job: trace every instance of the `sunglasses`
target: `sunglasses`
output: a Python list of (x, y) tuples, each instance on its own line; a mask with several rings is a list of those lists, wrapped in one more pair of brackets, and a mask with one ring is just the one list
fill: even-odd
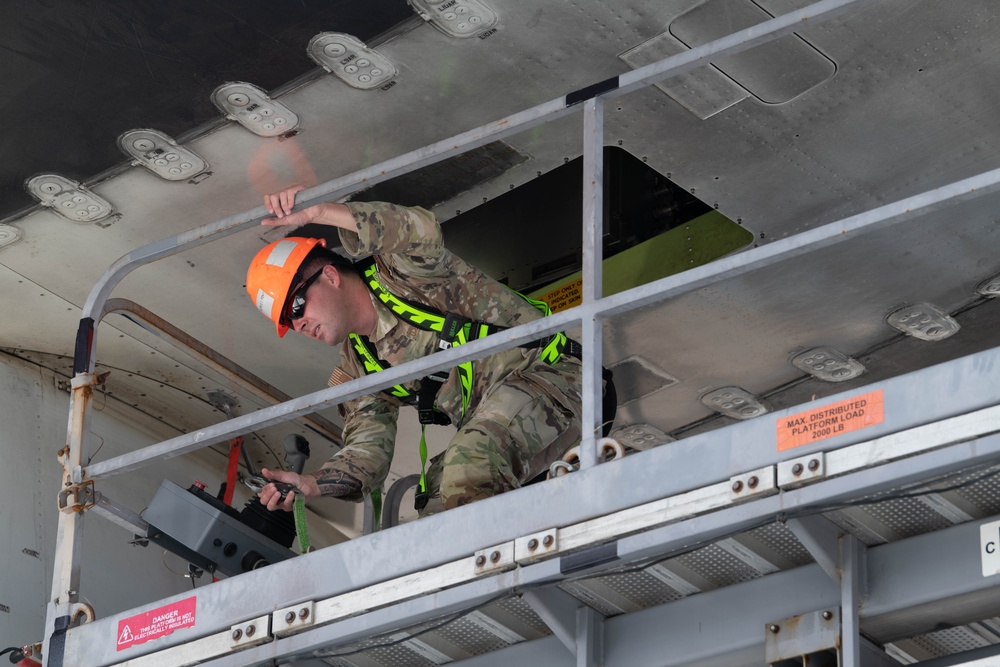
[(284, 315), (284, 319), (289, 322), (299, 319), (303, 316), (306, 303), (305, 295), (310, 286), (322, 275), (323, 271), (321, 268), (301, 284), (292, 294), (288, 300)]

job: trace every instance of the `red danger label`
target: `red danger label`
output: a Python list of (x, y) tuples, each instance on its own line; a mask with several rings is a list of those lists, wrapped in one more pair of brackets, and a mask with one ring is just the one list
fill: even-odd
[(777, 423), (777, 450), (783, 451), (813, 442), (868, 427), (884, 422), (884, 410), (883, 389), (825, 406), (779, 419)]
[(118, 625), (118, 629), (116, 650), (123, 650), (135, 645), (170, 634), (175, 630), (195, 625), (196, 597), (193, 597), (121, 620)]

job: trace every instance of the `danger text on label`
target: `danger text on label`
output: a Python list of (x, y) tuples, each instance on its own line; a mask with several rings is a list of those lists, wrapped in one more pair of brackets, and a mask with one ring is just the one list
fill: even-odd
[(126, 618), (119, 621), (117, 633), (116, 650), (123, 650), (137, 644), (168, 635), (177, 630), (195, 625), (196, 605), (196, 597), (191, 597), (172, 604)]

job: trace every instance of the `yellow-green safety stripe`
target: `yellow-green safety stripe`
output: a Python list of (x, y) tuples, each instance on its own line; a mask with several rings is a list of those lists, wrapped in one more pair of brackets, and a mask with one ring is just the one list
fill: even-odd
[(404, 302), (383, 287), (376, 278), (376, 266), (374, 262), (365, 269), (364, 275), (370, 287), (380, 300), (395, 313), (400, 316), (406, 321), (419, 327), (439, 332), (443, 330), (445, 320), (443, 316), (419, 309)]
[[(364, 269), (364, 278), (371, 289), (382, 302), (405, 321), (424, 330), (442, 332), (446, 320), (445, 316), (416, 307), (403, 301), (390, 292), (377, 280), (377, 265), (373, 262)], [(470, 403), (473, 381), (473, 365), (471, 360), (457, 365), (462, 393), (462, 413), (463, 419)], [(540, 358), (546, 363), (552, 365), (559, 361), (567, 343), (567, 337), (561, 332), (557, 332), (541, 351)], [(367, 374), (380, 371), (385, 368), (372, 353), (359, 336), (352, 333), (350, 337), (359, 356), (363, 361)], [(470, 340), (484, 338), (489, 334), (489, 325), (485, 323), (478, 323), (478, 330), (471, 332), (472, 322), (457, 329), (453, 340), (449, 341), (453, 346), (466, 343)], [(551, 310), (545, 301), (533, 299), (513, 290), (511, 290), (546, 316), (551, 315)], [(396, 385), (389, 393), (400, 398), (410, 397), (411, 393), (400, 385)]]
[[(363, 361), (365, 367), (366, 375), (384, 370), (384, 368), (370, 351), (362, 338), (356, 334), (352, 333), (349, 336), (358, 355)], [(401, 385), (397, 385), (389, 392), (393, 395), (400, 398), (407, 398), (412, 394)]]

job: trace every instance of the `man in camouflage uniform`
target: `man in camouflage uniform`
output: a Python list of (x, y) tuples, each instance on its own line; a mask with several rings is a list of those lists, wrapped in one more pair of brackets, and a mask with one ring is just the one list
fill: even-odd
[[(519, 487), (549, 467), (564, 451), (580, 441), (580, 362), (564, 353), (553, 365), (542, 360), (540, 348), (512, 348), (473, 362), (472, 384), (465, 407), (459, 375), (453, 368), (437, 394), (435, 405), (459, 429), (444, 452), (432, 460), (427, 476), (428, 494), (448, 509)], [(473, 320), (510, 327), (540, 318), (542, 313), (527, 301), (444, 248), (440, 226), (429, 211), (381, 203), (320, 204), (292, 214), (297, 187), (264, 198), (267, 209), (277, 217), (263, 222), (272, 225), (301, 225), (309, 222), (337, 226), (343, 247), (354, 258), (374, 255), (377, 279), (393, 296)], [(420, 329), (399, 318), (371, 292), (357, 272), (327, 254), (304, 261), (301, 286), (317, 275), (304, 294), (302, 315), (287, 324), (296, 331), (331, 345), (341, 345), (340, 365), (331, 378), (331, 385), (366, 374), (351, 344), (350, 332), (368, 336), (379, 358), (395, 366), (439, 350), (439, 334)], [(342, 404), (345, 446), (313, 474), (264, 470), (266, 477), (296, 485), (308, 498), (324, 494), (355, 501), (383, 484), (393, 456), (399, 400), (383, 391)], [(283, 501), (271, 483), (259, 495), (268, 509), (291, 509), (294, 493)], [(404, 386), (416, 396), (419, 381)], [(302, 288), (292, 285), (289, 296)]]

